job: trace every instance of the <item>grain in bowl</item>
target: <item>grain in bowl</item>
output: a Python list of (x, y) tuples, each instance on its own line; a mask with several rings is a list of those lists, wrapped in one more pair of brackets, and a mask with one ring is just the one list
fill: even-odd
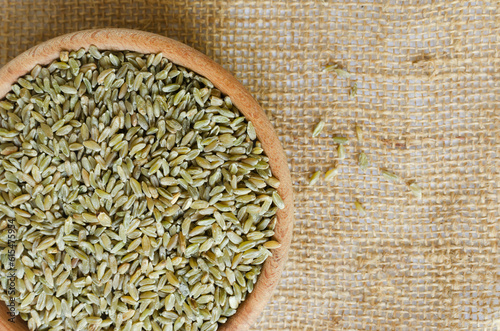
[[(26, 76), (19, 78), (0, 105), (0, 211), (4, 216), (1, 222), (0, 248), (2, 252), (0, 299), (9, 301), (7, 276), (12, 268), (16, 270), (16, 304), (21, 316), (32, 330), (215, 330), (230, 317), (253, 288), (265, 260), (279, 244), (273, 237), (277, 209), (285, 207), (277, 190), (280, 182), (272, 176), (268, 160), (256, 135), (254, 127), (210, 81), (183, 67), (174, 65), (160, 54), (102, 51), (92, 46), (87, 50), (61, 52), (60, 58), (47, 66), (37, 66)], [(9, 266), (9, 230), (13, 227), (15, 231), (15, 268)]]

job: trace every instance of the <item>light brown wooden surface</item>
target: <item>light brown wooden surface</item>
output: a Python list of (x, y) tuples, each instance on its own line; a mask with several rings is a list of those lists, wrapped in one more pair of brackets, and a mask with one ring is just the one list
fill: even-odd
[(3, 331), (24, 331), (29, 330), (26, 324), (21, 318), (19, 315), (15, 317), (13, 322), (12, 320), (12, 316), (9, 315), (9, 310), (5, 303), (0, 301), (0, 330)]
[[(17, 57), (0, 69), (0, 98), (3, 98), (17, 78), (27, 73), (37, 64), (47, 64), (58, 57), (61, 50), (75, 50), (93, 45), (104, 50), (129, 50), (144, 53), (155, 53), (162, 52), (164, 57), (177, 64), (188, 68), (209, 79), (219, 89), (225, 94), (230, 96), (233, 103), (246, 117), (253, 122), (259, 139), (268, 157), (273, 174), (282, 182), (278, 190), (286, 205), (285, 209), (279, 211), (275, 237), (282, 244), (265, 263), (261, 274), (252, 292), (238, 309), (237, 313), (218, 329), (222, 331), (238, 331), (247, 330), (263, 310), (279, 281), (282, 270), (286, 261), (292, 235), (293, 219), (293, 189), (286, 157), (278, 138), (271, 124), (259, 105), (243, 86), (227, 71), (203, 54), (184, 44), (162, 36), (146, 32), (123, 29), (101, 29), (76, 32), (52, 39), (30, 49)], [(4, 307), (0, 307), (2, 311), (0, 325), (6, 330), (26, 330), (20, 323), (12, 324), (4, 321), (7, 316)]]

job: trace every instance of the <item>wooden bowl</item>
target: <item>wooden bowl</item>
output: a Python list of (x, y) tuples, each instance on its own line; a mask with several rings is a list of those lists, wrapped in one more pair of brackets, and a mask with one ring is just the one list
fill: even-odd
[[(239, 307), (237, 313), (220, 326), (219, 330), (224, 331), (247, 330), (263, 310), (279, 280), (286, 261), (292, 235), (293, 213), (293, 194), (291, 180), (285, 154), (273, 128), (260, 106), (244, 87), (227, 71), (203, 54), (186, 45), (171, 39), (151, 33), (125, 29), (98, 29), (72, 33), (52, 39), (32, 48), (18, 56), (0, 69), (0, 100), (6, 95), (19, 77), (29, 73), (36, 64), (46, 65), (58, 57), (61, 50), (76, 50), (94, 45), (103, 50), (114, 50), (119, 51), (128, 50), (143, 53), (163, 53), (164, 57), (176, 64), (183, 66), (209, 79), (217, 88), (230, 97), (233, 103), (246, 117), (254, 123), (257, 135), (267, 156), (273, 173), (282, 183), (278, 190), (284, 201), (286, 207), (278, 212), (278, 220), (275, 231), (275, 237), (283, 246), (273, 251), (273, 256), (267, 259), (253, 291)], [(26, 323), (17, 317), (15, 323), (10, 322), (7, 308), (3, 302), (0, 311), (0, 329), (7, 331), (28, 330)]]

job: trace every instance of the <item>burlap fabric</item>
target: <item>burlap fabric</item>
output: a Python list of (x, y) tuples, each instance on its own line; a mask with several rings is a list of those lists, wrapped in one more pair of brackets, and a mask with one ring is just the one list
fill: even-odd
[[(235, 74), (260, 102), (277, 130), (288, 156), (296, 192), (296, 217), (294, 238), (287, 267), (280, 286), (254, 330), (318, 330), (495, 329), (500, 321), (499, 243), (500, 165), (499, 147), (500, 139), (500, 4), (496, 1), (333, 1), (323, 0), (285, 1), (248, 1), (42, 0), (34, 1), (0, 0), (0, 65), (37, 43), (61, 34), (82, 29), (105, 27), (135, 28), (165, 35), (186, 43), (207, 54)], [(336, 161), (335, 145), (330, 138), (334, 133), (353, 137), (355, 123), (363, 127), (365, 139), (360, 145), (353, 138), (347, 148), (348, 158), (340, 163), (341, 173), (334, 182), (321, 181), (313, 187), (307, 186), (307, 179), (314, 170), (328, 170)], [(349, 80), (320, 72), (329, 63), (338, 63), (353, 74)], [(412, 196), (404, 182), (415, 179), (424, 190), (420, 201)], [(355, 160), (361, 150), (369, 155), (372, 164), (364, 174)], [(400, 183), (390, 184), (380, 174), (380, 168), (391, 169), (403, 179)], [(311, 130), (322, 117), (327, 123), (322, 137), (312, 139)], [(355, 198), (365, 205), (367, 215), (361, 218), (352, 206)], [(348, 98), (349, 89), (356, 81), (359, 95), (352, 99)]]

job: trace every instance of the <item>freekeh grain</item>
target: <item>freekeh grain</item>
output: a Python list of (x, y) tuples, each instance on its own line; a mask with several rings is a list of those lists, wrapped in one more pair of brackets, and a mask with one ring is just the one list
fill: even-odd
[(332, 180), (338, 175), (339, 171), (338, 167), (336, 167), (329, 169), (325, 174), (325, 179), (326, 181), (330, 181)]
[(369, 159), (367, 155), (363, 152), (360, 152), (358, 156), (358, 164), (361, 170), (365, 172), (368, 167), (369, 163)]
[(407, 184), (407, 185), (412, 193), (417, 199), (421, 199), (422, 197), (422, 188), (415, 182), (411, 182)]
[(311, 186), (316, 184), (319, 180), (321, 175), (321, 172), (319, 171), (317, 171), (312, 174), (312, 175), (309, 179), (308, 185), (309, 184)]
[[(230, 317), (253, 289), (265, 260), (280, 244), (273, 238), (277, 210), (286, 206), (277, 191), (279, 180), (273, 176), (254, 127), (210, 81), (155, 54), (103, 51), (92, 45), (88, 50), (63, 51), (58, 60), (45, 67), (36, 66), (28, 76), (19, 79), (17, 86), (32, 92), (30, 99), (23, 99), (16, 86), (0, 104), (9, 118), (0, 117), (0, 139), (3, 147), (0, 156), (0, 189), (4, 198), (0, 203), (0, 213), (14, 219), (20, 243), (18, 270), (25, 274), (20, 282), (22, 291), (15, 299), (20, 313), (33, 330), (47, 324), (55, 329), (74, 330), (142, 330), (215, 330)], [(9, 300), (4, 283), (0, 287), (0, 300)], [(0, 237), (0, 249), (6, 249), (5, 229)], [(8, 270), (2, 263), (0, 275), (5, 276)]]
[(339, 144), (337, 148), (338, 159), (339, 158), (341, 160), (345, 159), (346, 157), (347, 152), (345, 147), (344, 144)]
[(312, 136), (315, 137), (319, 136), (319, 135), (322, 131), (325, 125), (325, 123), (324, 121), (320, 121), (315, 127), (313, 131)]
[(400, 177), (396, 174), (393, 172), (386, 169), (382, 169), (381, 172), (382, 176), (388, 180), (388, 181), (393, 182), (398, 182), (400, 181)]

